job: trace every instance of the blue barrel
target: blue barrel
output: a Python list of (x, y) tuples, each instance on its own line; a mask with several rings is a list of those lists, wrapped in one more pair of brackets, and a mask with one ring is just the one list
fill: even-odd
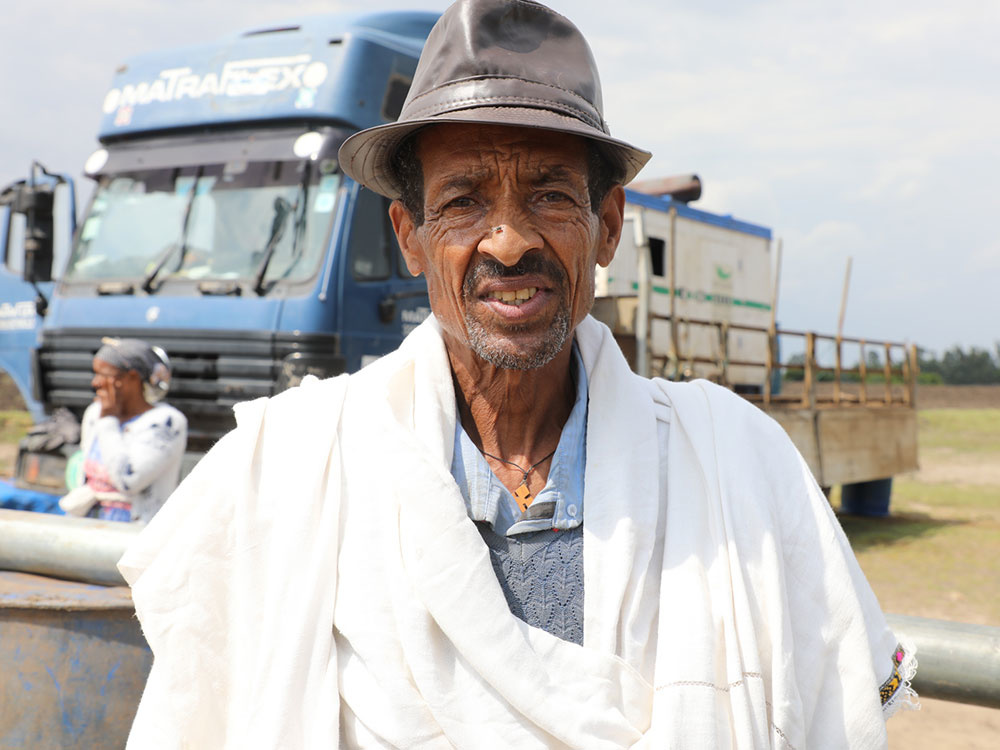
[(50, 748), (101, 750), (123, 749), (152, 663), (152, 655), (140, 631), (128, 587), (91, 585), (20, 572), (0, 571), (0, 750)]
[(846, 514), (873, 517), (888, 517), (892, 485), (892, 477), (888, 478), (843, 485), (841, 489), (841, 512)]

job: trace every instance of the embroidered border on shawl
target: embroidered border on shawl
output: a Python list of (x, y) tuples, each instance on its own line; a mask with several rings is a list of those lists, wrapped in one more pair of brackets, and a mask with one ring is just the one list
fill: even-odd
[(768, 720), (770, 726), (789, 750), (798, 750), (789, 740), (781, 728), (776, 725), (773, 720), (773, 706), (770, 701), (765, 701), (765, 705), (767, 706), (768, 714)]
[(885, 706), (899, 688), (903, 681), (899, 668), (905, 656), (905, 652), (901, 645), (897, 644), (892, 656), (893, 668), (891, 675), (881, 686), (879, 690), (882, 707)]
[[(728, 692), (733, 688), (741, 686), (745, 680), (740, 679), (723, 686), (717, 685), (711, 682), (703, 681), (678, 681), (656, 686), (655, 689), (657, 691), (672, 687), (689, 687), (689, 686), (710, 688), (722, 692)], [(754, 672), (746, 672), (742, 674), (742, 678), (751, 678), (762, 679), (762, 674)]]
[[(744, 672), (740, 679), (722, 686), (706, 681), (683, 680), (663, 684), (655, 687), (655, 691), (673, 687), (701, 687), (710, 688), (720, 692), (727, 693), (734, 688), (741, 686), (749, 678), (763, 680), (762, 674), (757, 672)], [(768, 713), (768, 724), (789, 750), (797, 750), (782, 730), (773, 722), (773, 707), (769, 701), (765, 701)]]
[(884, 716), (887, 720), (901, 707), (913, 710), (919, 709), (921, 705), (917, 701), (917, 695), (911, 686), (911, 681), (915, 676), (917, 665), (914, 648), (909, 644), (898, 643), (892, 654), (892, 671), (889, 677), (879, 688), (879, 693)]

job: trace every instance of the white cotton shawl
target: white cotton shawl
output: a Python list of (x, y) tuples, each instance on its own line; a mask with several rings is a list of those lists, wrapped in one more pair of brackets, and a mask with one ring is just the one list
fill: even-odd
[[(879, 748), (887, 744), (878, 688), (890, 675), (896, 642), (821, 492), (781, 428), (744, 400), (708, 383), (681, 385), (642, 379), (630, 372), (608, 329), (588, 317), (575, 332), (590, 383), (584, 525), (585, 639), (582, 648), (529, 626), (510, 613), (483, 544), (449, 472), (456, 416), (452, 379), (438, 324), (432, 318), (410, 335), (399, 350), (351, 377), (310, 382), (273, 399), (238, 406), (238, 426), (200, 463), (120, 561), (155, 660), (129, 740), (129, 748), (295, 748), (368, 747), (443, 748)], [(663, 422), (670, 421), (666, 472), (661, 473)]]

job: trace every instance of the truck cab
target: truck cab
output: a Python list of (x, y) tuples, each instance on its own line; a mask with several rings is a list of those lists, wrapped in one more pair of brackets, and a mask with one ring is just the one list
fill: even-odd
[(21, 294), (7, 317), (22, 316), (31, 365), (2, 363), (25, 393), (49, 412), (63, 405), (79, 416), (92, 400), (91, 362), (103, 336), (140, 337), (166, 350), (175, 369), (169, 399), (189, 420), (189, 452), (202, 453), (233, 426), (232, 406), (238, 402), (275, 393), (312, 374), (324, 377), (355, 370), (389, 351), (430, 312), (424, 280), (410, 276), (402, 262), (387, 215), (388, 201), (344, 176), (337, 161), (338, 146), (355, 131), (397, 119), (425, 39), (437, 16), (429, 13), (399, 12), (319, 17), (243, 32), (212, 43), (139, 56), (120, 66), (104, 99), (98, 147), (83, 168), (96, 185), (58, 279), (47, 295), (48, 307), (36, 337), (33, 296)]
[(0, 193), (0, 369), (8, 373), (18, 388), (35, 421), (44, 418), (44, 406), (32, 396), (32, 353), (54, 284), (52, 280), (64, 266), (70, 253), (75, 226), (75, 197), (73, 180), (65, 175), (53, 174), (36, 162), (31, 165), (28, 177), (5, 187)]

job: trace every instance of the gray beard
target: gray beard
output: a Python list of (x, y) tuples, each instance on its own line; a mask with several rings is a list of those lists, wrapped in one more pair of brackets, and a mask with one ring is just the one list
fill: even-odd
[(570, 332), (569, 304), (566, 298), (566, 273), (553, 262), (534, 255), (529, 255), (521, 258), (514, 266), (506, 267), (493, 259), (484, 259), (468, 270), (462, 287), (467, 302), (471, 301), (477, 284), (484, 278), (501, 278), (530, 273), (541, 273), (554, 282), (553, 286), (559, 289), (560, 299), (559, 309), (555, 318), (540, 340), (529, 350), (508, 351), (503, 346), (503, 335), (487, 329), (469, 313), (465, 314), (465, 324), (469, 345), (473, 352), (488, 363), (501, 369), (526, 370), (538, 368), (547, 364), (563, 349)]
[(473, 352), (488, 363), (501, 369), (520, 370), (538, 369), (552, 361), (565, 345), (569, 334), (570, 326), (569, 315), (565, 306), (561, 306), (554, 320), (542, 338), (532, 349), (514, 352), (504, 349), (500, 344), (500, 336), (493, 332), (488, 331), (473, 317), (466, 315), (465, 319), (468, 341)]

